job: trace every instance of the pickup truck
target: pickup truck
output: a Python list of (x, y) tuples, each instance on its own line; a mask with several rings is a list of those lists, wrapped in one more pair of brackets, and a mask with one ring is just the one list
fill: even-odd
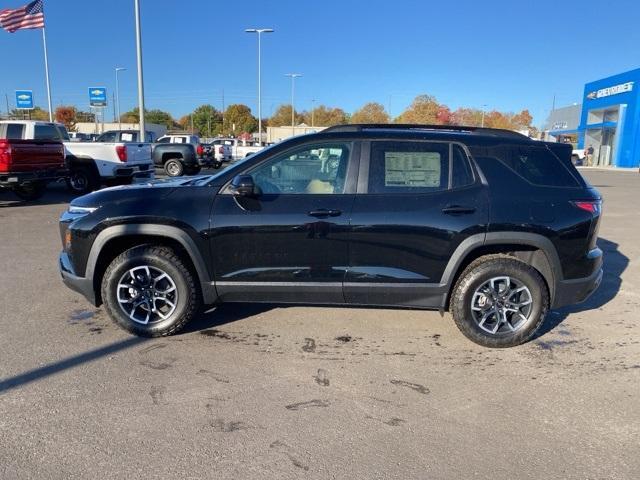
[(236, 138), (220, 138), (214, 140), (213, 143), (215, 145), (223, 145), (229, 147), (232, 159), (241, 159), (249, 156), (262, 150), (265, 147), (249, 145), (245, 142)]
[(2, 121), (0, 125), (0, 188), (10, 190), (20, 198), (24, 200), (33, 200), (41, 197), (45, 190), (47, 183), (67, 177), (68, 173), (65, 167), (65, 156), (63, 144), (59, 141), (48, 139), (45, 131), (38, 127), (35, 132), (35, 139), (29, 140), (23, 139), (24, 123), (11, 121)]
[(21, 136), (23, 140), (45, 139), (63, 142), (65, 149), (66, 165), (69, 170), (67, 185), (73, 193), (84, 194), (97, 189), (103, 184), (123, 184), (132, 183), (134, 178), (153, 178), (154, 173), (151, 155), (151, 145), (147, 143), (137, 143), (77, 142), (71, 142), (65, 127), (61, 124), (42, 121), (11, 121), (12, 124), (21, 125)]
[(586, 154), (585, 149), (573, 149), (572, 152), (571, 158), (574, 165), (583, 165), (585, 161)]
[(194, 175), (199, 173), (202, 167), (211, 166), (218, 169), (221, 165), (221, 161), (215, 157), (208, 155), (200, 141), (199, 137), (195, 135), (185, 134), (170, 134), (159, 138), (157, 142), (153, 145), (152, 154), (154, 165), (158, 168), (162, 168), (168, 176), (174, 177), (186, 174)]
[[(101, 134), (95, 141), (98, 142), (106, 142), (111, 143), (115, 142), (132, 143), (139, 143), (139, 130), (110, 130)], [(145, 139), (145, 143), (153, 143), (154, 132), (146, 131)]]

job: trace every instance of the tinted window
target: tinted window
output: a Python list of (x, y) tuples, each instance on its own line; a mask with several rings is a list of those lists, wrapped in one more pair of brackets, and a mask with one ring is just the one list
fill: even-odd
[(449, 144), (429, 142), (373, 142), (371, 148), (371, 157), (369, 169), (369, 178), (368, 193), (424, 193), (447, 189), (449, 174)]
[(579, 186), (578, 182), (569, 171), (556, 156), (545, 147), (513, 147), (508, 154), (500, 155), (499, 159), (520, 176), (532, 183), (537, 185), (548, 186), (575, 187)]
[(466, 152), (458, 145), (453, 145), (452, 172), (452, 188), (458, 188), (466, 186), (474, 182), (473, 174)]
[(109, 142), (111, 143), (116, 141), (116, 132), (107, 132), (100, 136), (99, 141), (102, 142)]
[(256, 184), (263, 193), (304, 194), (338, 194), (344, 192), (344, 188), (348, 163), (351, 149), (349, 144), (322, 144), (313, 146), (307, 146), (291, 153), (277, 157), (262, 164), (250, 172)]
[(9, 139), (22, 139), (23, 137), (24, 125), (20, 124), (7, 124), (6, 127), (6, 138)]
[(34, 140), (61, 140), (60, 134), (54, 125), (48, 124), (40, 125), (36, 124), (34, 130)]

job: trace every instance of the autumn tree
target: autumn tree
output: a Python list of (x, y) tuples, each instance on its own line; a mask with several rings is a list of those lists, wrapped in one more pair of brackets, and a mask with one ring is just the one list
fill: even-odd
[(76, 116), (77, 112), (75, 107), (71, 106), (58, 106), (55, 111), (55, 118), (56, 122), (62, 123), (68, 131), (75, 131), (76, 123)]
[[(149, 110), (145, 109), (145, 122), (148, 123), (163, 125), (170, 129), (174, 127), (176, 123), (170, 113), (157, 109)], [(127, 123), (139, 123), (139, 107), (135, 107), (131, 110), (124, 113), (120, 116), (121, 121)]]
[(384, 124), (390, 122), (390, 117), (381, 103), (371, 102), (364, 105), (351, 116), (351, 123), (361, 123)]
[(335, 107), (331, 108), (324, 105), (320, 105), (309, 112), (304, 112), (302, 121), (308, 125), (321, 126), (327, 126), (325, 127), (347, 123), (349, 119), (347, 114), (343, 109)]
[(258, 125), (257, 118), (252, 115), (249, 107), (242, 104), (231, 104), (226, 110), (224, 114), (224, 118), (223, 133), (226, 134), (230, 133), (236, 135), (243, 133), (250, 133), (257, 131)]
[(443, 124), (450, 119), (450, 113), (448, 107), (438, 103), (434, 96), (426, 95), (418, 95), (413, 101), (409, 107), (399, 116), (395, 120), (396, 123), (418, 124)]
[(451, 120), (451, 125), (472, 126), (481, 126), (482, 122), (483, 114), (482, 110), (478, 109), (470, 108), (466, 108), (460, 107), (452, 113)]
[[(273, 127), (280, 126), (291, 126), (292, 108), (290, 104), (279, 105), (274, 114), (268, 119), (268, 125)], [(295, 114), (295, 120), (294, 122), (296, 125), (303, 122), (304, 118), (302, 114), (296, 111)]]

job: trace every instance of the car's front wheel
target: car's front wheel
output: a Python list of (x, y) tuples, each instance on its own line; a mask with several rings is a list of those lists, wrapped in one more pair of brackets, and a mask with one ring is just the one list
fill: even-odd
[(113, 260), (103, 276), (101, 290), (102, 298), (108, 314), (121, 327), (139, 336), (155, 337), (171, 335), (179, 331), (196, 313), (200, 304), (199, 294), (193, 275), (181, 257), (173, 250), (167, 247), (153, 246), (140, 246), (125, 251)]
[(470, 264), (460, 276), (454, 288), (450, 304), (453, 317), (458, 327), (465, 336), (474, 342), (487, 347), (500, 348), (515, 346), (530, 340), (541, 326), (549, 308), (549, 294), (545, 281), (536, 269), (508, 255), (489, 255), (480, 258)]

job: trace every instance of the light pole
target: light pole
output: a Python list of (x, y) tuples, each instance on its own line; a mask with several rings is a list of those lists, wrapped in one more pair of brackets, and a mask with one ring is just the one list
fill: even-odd
[(284, 75), (291, 78), (291, 120), (292, 132), (292, 136), (295, 136), (295, 115), (294, 100), (295, 82), (295, 78), (302, 77), (302, 74), (292, 73), (288, 73)]
[(487, 105), (485, 104), (483, 104), (482, 107), (482, 113), (481, 128), (484, 128), (485, 113)]
[(118, 123), (118, 129), (121, 130), (120, 105), (119, 89), (119, 85), (118, 72), (126, 70), (126, 68), (120, 67), (116, 67), (115, 70), (116, 87), (115, 91), (116, 95), (116, 112)]
[(311, 127), (314, 127), (315, 107), (315, 99), (312, 99), (311, 102), (312, 107), (311, 112)]
[(140, 139), (146, 139), (145, 126), (145, 116), (143, 75), (142, 54), (141, 26), (140, 23), (140, 9), (139, 0), (134, 0), (136, 35), (137, 65), (138, 87), (139, 126)]
[(272, 33), (275, 31), (270, 28), (251, 28), (249, 29), (245, 29), (245, 33), (256, 33), (258, 42), (258, 88), (258, 122), (259, 146), (262, 146), (262, 125), (261, 102), (261, 33)]

